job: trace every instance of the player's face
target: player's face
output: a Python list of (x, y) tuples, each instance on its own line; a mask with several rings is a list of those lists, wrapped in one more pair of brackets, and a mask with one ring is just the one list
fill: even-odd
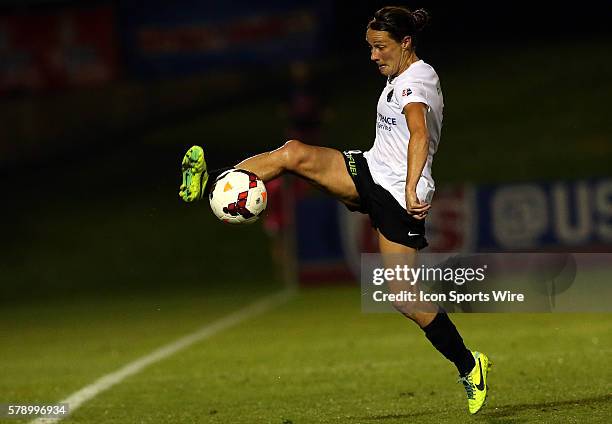
[(370, 46), (371, 56), (371, 60), (376, 62), (381, 73), (386, 76), (394, 76), (398, 74), (400, 70), (402, 54), (402, 48), (401, 44), (392, 38), (387, 31), (381, 31), (368, 29), (366, 33), (366, 40)]

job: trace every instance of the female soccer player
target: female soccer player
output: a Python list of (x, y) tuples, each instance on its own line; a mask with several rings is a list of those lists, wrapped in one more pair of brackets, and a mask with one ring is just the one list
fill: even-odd
[[(376, 121), (376, 135), (372, 149), (366, 152), (354, 150), (342, 152), (331, 148), (307, 145), (297, 140), (290, 140), (276, 150), (251, 157), (237, 164), (235, 168), (250, 171), (266, 182), (286, 172), (296, 174), (336, 197), (350, 209), (369, 214), (372, 224), (378, 231), (381, 254), (401, 254), (405, 259), (403, 263), (414, 264), (417, 251), (427, 246), (424, 223), (435, 188), (431, 172), (432, 160), (438, 146), (442, 124), (443, 98), (438, 76), (433, 68), (418, 57), (415, 51), (417, 36), (430, 18), (423, 9), (412, 11), (403, 7), (385, 7), (377, 11), (367, 26), (366, 39), (371, 51), (371, 58), (387, 81), (378, 101)], [(456, 366), (467, 393), (469, 412), (473, 414), (480, 410), (486, 398), (489, 361), (486, 355), (468, 350), (456, 328), (445, 313), (433, 304), (410, 305), (398, 303), (394, 305), (400, 312), (420, 326), (433, 346)], [(180, 188), (180, 197), (187, 202), (198, 200), (207, 195), (206, 184), (209, 178), (201, 146), (194, 146), (186, 153), (182, 164), (183, 182)], [(384, 262), (390, 268), (395, 264), (389, 259)], [(219, 172), (209, 173), (215, 179)], [(399, 255), (387, 255), (390, 259)]]

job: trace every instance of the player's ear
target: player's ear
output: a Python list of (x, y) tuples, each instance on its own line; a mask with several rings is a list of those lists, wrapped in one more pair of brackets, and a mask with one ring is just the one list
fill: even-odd
[(405, 50), (407, 50), (411, 48), (411, 37), (409, 36), (405, 36), (402, 40), (402, 48)]

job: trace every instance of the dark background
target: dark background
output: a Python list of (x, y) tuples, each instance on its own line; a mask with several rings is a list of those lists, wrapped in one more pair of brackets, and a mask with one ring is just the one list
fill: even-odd
[[(303, 140), (338, 148), (367, 148), (372, 144), (374, 105), (384, 81), (371, 64), (364, 36), (366, 22), (384, 2), (298, 2), (294, 8), (313, 11), (317, 28), (304, 51), (284, 49), (262, 61), (260, 51), (249, 58), (248, 46), (239, 53), (248, 59), (232, 64), (232, 53), (203, 65), (178, 67), (181, 72), (155, 73), (139, 71), (125, 28), (143, 18), (163, 2), (119, 2), (3, 1), (0, 5), (1, 18), (18, 16), (39, 17), (76, 9), (83, 10), (108, 7), (112, 11), (113, 75), (90, 83), (57, 82), (37, 88), (7, 85), (0, 92), (0, 164), (2, 199), (2, 247), (0, 253), (0, 295), (4, 301), (63, 293), (114, 293), (118, 291), (205, 285), (213, 286), (219, 281), (272, 281), (276, 279), (262, 227), (224, 228), (209, 215), (206, 205), (186, 206), (178, 200), (179, 168), (184, 149), (195, 143), (206, 146), (209, 164), (213, 167), (229, 165), (248, 155), (278, 147), (284, 141), (289, 123), (282, 106), (292, 85), (288, 68), (293, 60), (307, 61), (312, 68), (313, 84), (331, 114), (322, 124), (319, 140)], [(418, 55), (438, 70), (445, 95), (445, 126), (434, 172), (438, 183), (526, 181), (609, 177), (612, 158), (609, 112), (611, 64), (609, 57), (611, 6), (596, 2), (580, 2), (564, 6), (534, 2), (464, 2), (460, 4), (405, 2), (410, 8), (425, 7), (433, 17), (420, 42)], [(249, 12), (266, 16), (277, 2), (227, 7), (220, 22)], [(181, 16), (190, 16), (191, 9), (176, 3), (168, 7)], [(248, 248), (249, 253), (240, 267), (229, 260)], [(291, 10), (295, 5), (284, 2), (284, 10)], [(8, 52), (0, 45), (0, 59)], [(28, 33), (36, 39), (36, 26)], [(214, 6), (199, 2), (208, 11)]]

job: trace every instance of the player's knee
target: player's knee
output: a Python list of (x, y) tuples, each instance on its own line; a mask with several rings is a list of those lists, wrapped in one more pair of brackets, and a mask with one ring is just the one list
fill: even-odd
[(308, 146), (298, 140), (288, 140), (285, 144), (281, 149), (283, 157), (283, 161), (286, 169), (290, 171), (299, 172), (308, 159)]
[(399, 312), (405, 316), (410, 319), (415, 320), (418, 312), (418, 309), (414, 303), (415, 302), (403, 301), (395, 301), (391, 303), (395, 309)]

